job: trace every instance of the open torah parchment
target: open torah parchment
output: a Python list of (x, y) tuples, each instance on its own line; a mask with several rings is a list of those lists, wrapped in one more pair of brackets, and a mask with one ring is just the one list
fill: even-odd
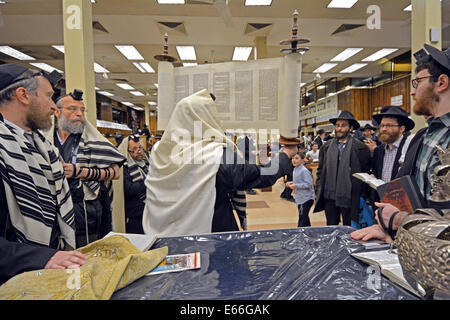
[(301, 54), (293, 53), (281, 58), (262, 59), (244, 62), (231, 62), (174, 68), (170, 62), (159, 62), (158, 69), (158, 115), (157, 130), (165, 129), (176, 104), (182, 99), (205, 88), (216, 97), (217, 110), (213, 110), (213, 114), (220, 120), (224, 129), (240, 129), (244, 130), (255, 129), (280, 129), (280, 134), (288, 138), (297, 137), (299, 122), (300, 89), (301, 77)]

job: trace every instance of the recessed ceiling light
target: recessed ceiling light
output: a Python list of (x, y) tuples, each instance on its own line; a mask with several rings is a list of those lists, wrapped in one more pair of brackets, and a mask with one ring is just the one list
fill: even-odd
[(324, 73), (328, 71), (338, 65), (336, 64), (338, 63), (326, 63), (324, 64), (312, 72), (315, 73)]
[(186, 67), (192, 66), (196, 66), (199, 64), (195, 62), (196, 63), (192, 63), (188, 62), (189, 63), (183, 63), (183, 66)]
[(412, 11), (412, 4), (410, 4), (410, 5), (403, 9), (403, 11)]
[(192, 46), (176, 46), (177, 51), (181, 60), (197, 60), (195, 50), (196, 49)]
[(363, 63), (356, 63), (341, 71), (339, 72), (342, 73), (352, 73), (368, 65), (369, 64)]
[(144, 73), (154, 73), (155, 71), (150, 65), (149, 63), (145, 62), (133, 62), (133, 65), (139, 70)]
[(0, 52), (10, 56), (19, 60), (36, 60), (36, 59), (17, 50), (9, 46), (0, 46)]
[(112, 94), (106, 91), (98, 91), (98, 93), (104, 95), (104, 96), (108, 96), (109, 97), (114, 96), (114, 94)]
[(116, 85), (125, 90), (135, 90), (135, 88), (129, 85), (130, 84), (122, 83), (116, 83)]
[(235, 46), (232, 60), (235, 61), (247, 61), (250, 55), (253, 48), (254, 47), (236, 47)]
[(185, 2), (185, 0), (157, 0), (158, 4), (184, 4)]
[(157, 102), (149, 101), (148, 104), (151, 105), (157, 105)]
[(109, 73), (109, 70), (108, 70), (99, 64), (95, 62), (94, 63), (94, 72), (97, 73)]
[(29, 63), (34, 66), (50, 73), (54, 71), (55, 70), (60, 73), (62, 73), (64, 72), (60, 70), (49, 65), (45, 63)]
[(65, 52), (64, 45), (53, 45), (51, 46), (64, 54)]
[(245, 6), (270, 6), (272, 2), (272, 0), (246, 0), (245, 2)]
[(131, 106), (130, 107), (135, 105), (129, 102), (123, 102), (121, 103), (127, 106)]
[(144, 94), (142, 92), (138, 91), (130, 91), (130, 93), (136, 96), (144, 96)]
[(354, 55), (363, 50), (363, 48), (347, 48), (342, 52), (332, 59), (330, 60), (333, 61), (338, 61), (340, 62), (345, 61)]
[(390, 49), (386, 48), (380, 50), (366, 58), (361, 61), (365, 62), (370, 61), (368, 62), (376, 61), (398, 50), (399, 49)]
[(92, 4), (96, 3), (96, 0), (91, 0), (91, 3), (94, 3)]
[(350, 8), (359, 0), (333, 0), (328, 4), (327, 8)]
[(144, 60), (144, 59), (134, 46), (130, 45), (115, 45), (116, 48), (129, 60)]
[(158, 83), (154, 83), (154, 85), (157, 89), (159, 87)]

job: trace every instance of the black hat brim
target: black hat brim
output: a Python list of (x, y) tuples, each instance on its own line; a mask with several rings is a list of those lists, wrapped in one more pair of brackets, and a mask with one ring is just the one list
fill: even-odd
[(379, 124), (381, 124), (381, 121), (383, 117), (390, 117), (397, 118), (401, 119), (403, 124), (405, 127), (406, 131), (408, 131), (412, 130), (415, 126), (415, 124), (413, 120), (408, 117), (402, 116), (398, 114), (386, 113), (381, 113), (383, 114), (378, 114), (373, 116), (373, 120), (374, 120)]
[(329, 120), (333, 125), (336, 125), (337, 120), (344, 120), (349, 121), (349, 125), (353, 127), (353, 130), (357, 130), (360, 129), (360, 125), (359, 122), (353, 119), (334, 118), (333, 118)]
[(445, 53), (438, 49), (430, 45), (426, 44), (424, 44), (425, 49), (427, 50), (434, 60), (435, 60), (442, 66), (449, 70), (450, 70), (450, 57), (447, 57), (447, 55)]

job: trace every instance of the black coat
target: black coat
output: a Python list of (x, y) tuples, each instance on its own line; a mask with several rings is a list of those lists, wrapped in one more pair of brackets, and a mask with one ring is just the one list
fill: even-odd
[[(230, 200), (230, 193), (234, 190), (245, 190), (253, 188), (264, 188), (272, 185), (281, 177), (287, 174), (291, 168), (291, 161), (284, 152), (279, 153), (279, 164), (278, 171), (272, 175), (261, 175), (261, 166), (250, 164), (237, 164), (236, 160), (233, 164), (221, 164), (216, 175), (216, 198), (214, 208), (214, 212), (212, 224), (212, 232), (239, 231), (233, 212), (232, 204)], [(225, 160), (225, 151), (224, 158)]]
[(16, 275), (29, 271), (43, 269), (52, 256), (57, 252), (57, 250), (45, 247), (34, 246), (13, 241), (7, 238), (7, 222), (9, 214), (7, 205), (6, 204), (6, 196), (2, 179), (0, 178), (0, 258), (0, 285)]
[[(357, 167), (360, 167), (361, 171), (359, 171), (368, 173), (370, 170), (370, 150), (365, 144), (354, 138), (350, 138), (353, 139), (351, 152), (350, 169), (351, 174), (358, 172)], [(326, 169), (325, 165), (326, 161), (325, 157), (332, 140), (325, 143), (322, 147), (319, 154), (319, 165), (317, 171), (317, 179), (316, 184), (317, 194), (317, 198), (314, 212), (319, 212), (325, 209), (324, 189), (323, 187), (326, 183)], [(359, 214), (360, 198), (361, 196), (367, 188), (362, 181), (352, 176), (351, 179), (352, 186), (351, 199), (351, 219), (358, 222)]]

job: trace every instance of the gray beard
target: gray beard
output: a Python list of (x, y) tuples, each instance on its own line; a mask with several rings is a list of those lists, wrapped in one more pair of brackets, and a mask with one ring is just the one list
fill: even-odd
[(83, 119), (79, 119), (84, 122), (80, 123), (72, 123), (71, 120), (67, 119), (62, 115), (61, 115), (59, 120), (58, 121), (58, 127), (62, 130), (68, 132), (72, 134), (82, 134), (85, 126), (85, 120)]

